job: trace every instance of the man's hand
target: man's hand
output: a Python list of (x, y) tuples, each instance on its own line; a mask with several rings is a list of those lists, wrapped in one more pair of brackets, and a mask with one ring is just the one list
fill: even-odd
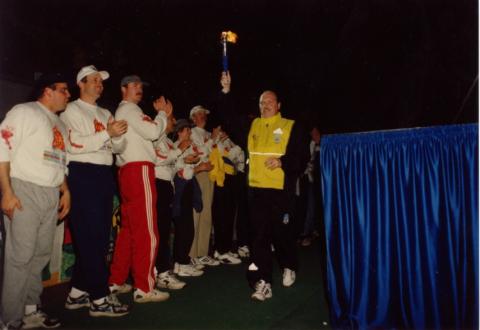
[(120, 136), (126, 133), (128, 128), (128, 123), (124, 120), (115, 121), (111, 116), (107, 124), (107, 132), (111, 138)]
[(212, 130), (211, 139), (214, 140), (220, 135), (222, 131), (221, 130), (221, 126), (218, 126), (216, 127)]
[(222, 131), (221, 131), (219, 135), (219, 138), (221, 142), (223, 142), (230, 137), (228, 135), (226, 132)]
[(265, 165), (268, 169), (273, 170), (277, 168), (281, 168), (282, 166), (281, 160), (278, 158), (273, 157), (270, 157), (265, 161)]
[(201, 158), (197, 155), (199, 154), (191, 154), (193, 155), (189, 155), (184, 158), (184, 162), (187, 164), (193, 164), (197, 163), (200, 159)]
[(231, 78), (228, 70), (226, 73), (224, 70), (221, 75), (220, 83), (222, 87), (222, 93), (227, 94), (230, 92), (231, 80)]
[(9, 193), (5, 193), (2, 197), (1, 202), (1, 206), (3, 213), (7, 215), (10, 220), (12, 220), (15, 209), (23, 210), (23, 208), (19, 199), (13, 192)]
[(59, 210), (58, 215), (60, 220), (62, 220), (69, 213), (71, 205), (71, 197), (70, 192), (68, 189), (64, 189), (61, 193), (60, 199), (59, 202)]
[(192, 142), (189, 138), (188, 140), (184, 140), (179, 143), (178, 147), (182, 152), (184, 151), (191, 146)]
[(157, 113), (161, 111), (162, 111), (167, 115), (165, 116), (170, 117), (172, 115), (173, 111), (173, 106), (171, 102), (163, 96), (160, 97), (153, 102), (153, 106)]
[(213, 165), (208, 161), (207, 162), (203, 162), (196, 166), (194, 170), (196, 174), (197, 173), (200, 172), (207, 171), (207, 172), (212, 170), (213, 169)]

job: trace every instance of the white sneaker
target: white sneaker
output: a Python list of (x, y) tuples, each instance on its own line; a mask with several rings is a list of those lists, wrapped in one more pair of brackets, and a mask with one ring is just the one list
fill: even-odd
[(267, 283), (263, 280), (259, 280), (255, 285), (255, 291), (251, 296), (252, 299), (260, 301), (264, 301), (264, 300), (272, 298), (273, 294), (272, 293), (271, 284)]
[(203, 265), (213, 266), (217, 266), (221, 263), (219, 261), (215, 260), (216, 259), (209, 257), (211, 256), (206, 255), (206, 256), (196, 258), (196, 262)]
[(198, 259), (200, 258), (191, 258), (190, 261), (190, 265), (196, 269), (199, 270), (203, 270), (205, 267), (205, 265), (201, 264), (199, 260)]
[(185, 282), (181, 281), (170, 271), (165, 271), (167, 272), (160, 273), (157, 278), (156, 281), (157, 287), (167, 289), (178, 290), (183, 288), (186, 284)]
[(295, 271), (291, 270), (292, 269), (285, 268), (283, 274), (283, 286), (288, 287), (289, 287), (294, 284), (296, 278), (296, 274)]
[(175, 263), (174, 269), (174, 273), (182, 277), (195, 277), (203, 275), (204, 271), (203, 270), (199, 270), (189, 264), (183, 264)]
[(237, 253), (230, 251), (229, 250), (228, 254), (236, 258), (240, 258), (239, 257), (238, 253)]
[(233, 254), (229, 253), (219, 254), (216, 250), (214, 253), (215, 260), (216, 259), (223, 264), (227, 264), (234, 265), (242, 263), (240, 258), (234, 256)]
[(22, 329), (39, 328), (58, 328), (61, 324), (58, 319), (50, 317), (41, 310), (36, 310), (36, 311), (24, 316), (23, 315), (22, 323), (23, 321)]
[(114, 294), (120, 294), (127, 293), (132, 291), (132, 286), (129, 284), (125, 283), (121, 285), (114, 284), (110, 284), (109, 287), (111, 293)]
[(151, 290), (150, 292), (146, 293), (141, 290), (137, 288), (134, 292), (134, 302), (139, 303), (157, 302), (161, 302), (167, 300), (170, 296), (168, 292), (163, 292), (156, 289)]
[(242, 258), (248, 258), (250, 256), (250, 252), (248, 247), (249, 246), (245, 245), (238, 248), (238, 255)]

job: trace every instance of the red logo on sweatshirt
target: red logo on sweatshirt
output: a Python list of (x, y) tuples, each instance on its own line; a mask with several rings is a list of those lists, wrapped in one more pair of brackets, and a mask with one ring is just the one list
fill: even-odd
[(195, 153), (199, 155), (203, 155), (204, 153), (200, 151), (196, 145), (194, 145), (193, 144), (192, 149), (194, 152)]
[(77, 144), (72, 141), (71, 136), (71, 131), (73, 130), (69, 129), (69, 136), (68, 134), (69, 141), (71, 146), (75, 148), (83, 148), (83, 145)]
[(155, 152), (156, 154), (159, 159), (167, 159), (167, 156), (166, 156), (162, 154), (161, 153), (159, 150), (155, 149)]
[(94, 123), (95, 133), (103, 131), (106, 129), (104, 125), (99, 121), (95, 118), (93, 122)]
[(12, 149), (11, 142), (10, 144), (10, 139), (12, 138), (14, 134), (13, 133), (13, 128), (7, 127), (4, 129), (3, 129), (0, 131), (2, 139), (4, 139), (4, 140), (7, 145), (10, 151)]
[(53, 149), (58, 149), (62, 151), (65, 151), (65, 145), (63, 137), (61, 133), (55, 125), (53, 128), (53, 140), (52, 145)]
[(157, 125), (157, 123), (152, 120), (148, 115), (143, 115), (142, 118), (143, 121), (149, 122), (154, 124)]

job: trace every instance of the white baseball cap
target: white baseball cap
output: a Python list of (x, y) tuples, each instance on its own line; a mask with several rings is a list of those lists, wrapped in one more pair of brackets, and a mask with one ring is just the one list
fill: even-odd
[(102, 79), (103, 80), (104, 80), (108, 79), (110, 75), (109, 74), (107, 71), (98, 71), (98, 69), (93, 65), (88, 65), (90, 66), (85, 66), (81, 68), (77, 75), (76, 81), (79, 82), (85, 77), (91, 74), (95, 73), (99, 73)]
[(202, 111), (206, 113), (207, 114), (211, 113), (210, 112), (209, 110), (200, 105), (197, 105), (192, 108), (190, 112), (190, 118), (192, 118), (194, 114), (195, 114)]

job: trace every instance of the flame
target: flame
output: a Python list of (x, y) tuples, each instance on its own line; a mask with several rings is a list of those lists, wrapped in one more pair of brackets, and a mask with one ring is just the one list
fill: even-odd
[(230, 43), (236, 43), (238, 36), (234, 32), (230, 31), (223, 31), (221, 34), (222, 41), (223, 40), (225, 40)]

